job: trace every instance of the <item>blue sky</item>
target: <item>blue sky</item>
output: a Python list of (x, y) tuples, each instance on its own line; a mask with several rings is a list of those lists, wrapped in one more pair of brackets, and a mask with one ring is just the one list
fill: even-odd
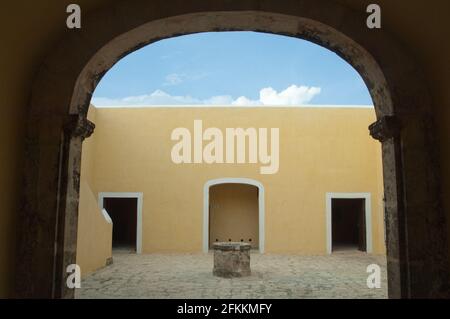
[(251, 32), (220, 32), (189, 35), (163, 40), (147, 46), (127, 56), (120, 61), (104, 76), (94, 93), (93, 104), (97, 106), (194, 105), (312, 105), (372, 105), (368, 90), (359, 74), (346, 62), (332, 52), (309, 42), (289, 37)]

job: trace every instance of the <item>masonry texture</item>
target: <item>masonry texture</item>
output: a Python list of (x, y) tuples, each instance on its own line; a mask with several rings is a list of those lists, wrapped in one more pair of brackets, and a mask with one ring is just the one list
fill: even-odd
[(247, 243), (213, 243), (214, 251), (214, 263), (213, 274), (216, 276), (226, 278), (251, 276), (250, 261), (250, 253), (251, 245)]
[[(76, 291), (77, 298), (180, 298), (237, 298), (241, 299), (266, 298), (290, 298), (294, 299), (307, 298), (387, 298), (386, 257), (370, 255), (356, 252), (338, 252), (328, 256), (277, 255), (252, 253), (252, 276), (237, 278), (225, 278), (215, 277), (211, 271), (213, 264), (213, 254), (151, 254), (147, 255), (125, 254), (114, 254), (114, 264), (85, 277), (82, 281), (82, 288)], [(369, 264), (378, 264), (381, 268), (381, 289), (368, 289), (366, 283), (368, 274), (366, 270)]]

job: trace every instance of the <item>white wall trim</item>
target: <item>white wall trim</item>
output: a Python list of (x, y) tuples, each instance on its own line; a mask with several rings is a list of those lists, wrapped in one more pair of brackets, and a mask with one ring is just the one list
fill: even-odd
[(265, 238), (265, 199), (264, 186), (259, 182), (255, 180), (246, 178), (222, 178), (211, 180), (205, 183), (204, 188), (204, 196), (203, 219), (203, 252), (208, 254), (209, 248), (209, 191), (211, 186), (223, 184), (243, 184), (252, 185), (258, 187), (259, 191), (258, 201), (259, 221), (259, 252), (264, 254)]
[(112, 220), (110, 216), (109, 217), (109, 213), (105, 210), (107, 209), (102, 209), (101, 211), (104, 218), (108, 224), (112, 224)]
[(332, 253), (332, 199), (365, 199), (365, 214), (366, 236), (366, 253), (373, 253), (372, 234), (372, 225), (371, 202), (371, 193), (326, 193), (326, 233), (327, 253), (330, 254)]
[(104, 208), (104, 198), (137, 198), (137, 220), (136, 241), (136, 250), (137, 254), (142, 254), (142, 220), (143, 198), (143, 193), (116, 192), (100, 192), (98, 196), (98, 201), (99, 207), (102, 211)]

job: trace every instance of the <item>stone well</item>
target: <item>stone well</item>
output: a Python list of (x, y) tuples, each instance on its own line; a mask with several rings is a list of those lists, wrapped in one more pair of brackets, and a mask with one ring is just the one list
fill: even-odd
[(214, 252), (214, 264), (213, 275), (226, 278), (250, 276), (251, 272), (250, 267), (250, 253), (251, 245), (247, 243), (237, 242), (222, 242), (213, 244)]

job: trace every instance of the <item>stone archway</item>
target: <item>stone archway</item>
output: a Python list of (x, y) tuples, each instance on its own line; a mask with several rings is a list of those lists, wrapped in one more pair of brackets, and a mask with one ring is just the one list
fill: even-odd
[(80, 164), (82, 140), (93, 132), (94, 125), (86, 119), (90, 98), (100, 78), (123, 56), (152, 42), (179, 35), (208, 31), (258, 31), (291, 36), (311, 41), (334, 51), (354, 67), (364, 79), (373, 99), (378, 119), (370, 128), (372, 136), (382, 142), (385, 189), (389, 293), (390, 297), (429, 297), (442, 296), (448, 277), (448, 250), (446, 245), (445, 220), (439, 197), (439, 184), (435, 136), (429, 98), (419, 69), (400, 46), (383, 31), (365, 28), (366, 17), (331, 1), (321, 0), (255, 1), (250, 0), (228, 1), (139, 1), (120, 2), (84, 18), (82, 30), (72, 32), (45, 61), (35, 81), (29, 110), (24, 192), (21, 216), (16, 292), (18, 297), (73, 297), (73, 291), (65, 289), (66, 265), (75, 263)]

